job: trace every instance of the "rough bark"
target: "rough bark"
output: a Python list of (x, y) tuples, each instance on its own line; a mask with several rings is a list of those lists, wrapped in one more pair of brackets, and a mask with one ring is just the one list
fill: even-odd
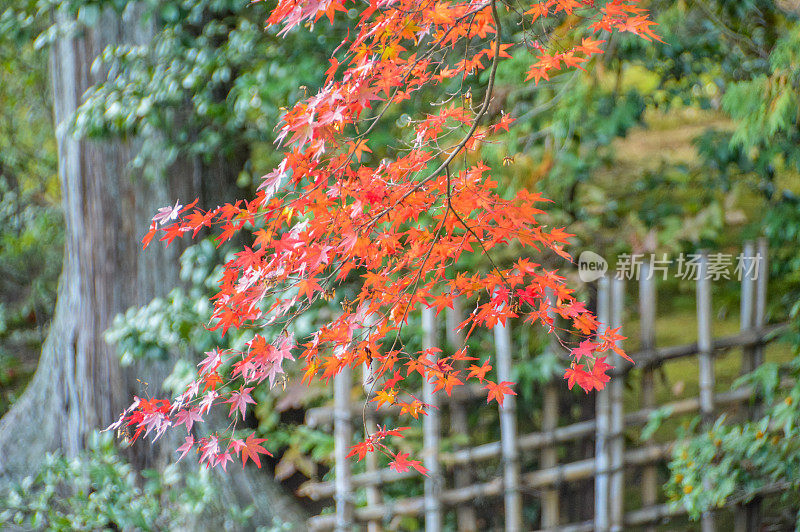
[[(34, 377), (23, 395), (0, 421), (0, 485), (36, 472), (46, 451), (59, 450), (71, 457), (83, 449), (90, 432), (108, 426), (132, 400), (133, 394), (160, 394), (161, 381), (172, 365), (121, 368), (115, 346), (107, 345), (102, 336), (116, 314), (132, 306), (144, 305), (157, 295), (166, 295), (178, 282), (178, 260), (182, 244), (150, 246), (144, 253), (139, 242), (155, 210), (178, 199), (210, 202), (208, 191), (218, 192), (238, 168), (226, 172), (223, 163), (213, 169), (189, 162), (170, 169), (166, 179), (149, 180), (131, 170), (130, 163), (136, 142), (96, 142), (74, 139), (67, 126), (86, 89), (98, 80), (99, 73), (91, 71), (92, 60), (109, 44), (124, 42), (146, 43), (153, 29), (142, 25), (139, 12), (128, 9), (124, 18), (108, 10), (97, 25), (76, 38), (61, 37), (52, 45), (51, 66), (61, 185), (65, 218), (65, 253), (55, 313)], [(290, 522), (301, 522), (304, 512), (267, 474), (235, 471), (217, 478), (222, 499), (243, 505), (256, 504), (256, 524), (270, 524), (273, 515)], [(159, 467), (175, 459), (175, 444), (167, 439), (155, 445), (136, 443), (127, 456), (138, 467)]]

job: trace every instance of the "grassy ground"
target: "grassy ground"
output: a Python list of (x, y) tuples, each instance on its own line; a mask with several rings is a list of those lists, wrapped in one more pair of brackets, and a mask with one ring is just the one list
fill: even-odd
[(730, 120), (720, 113), (712, 111), (701, 111), (693, 108), (686, 109), (665, 114), (649, 112), (645, 115), (646, 128), (636, 128), (624, 138), (618, 139), (613, 144), (615, 151), (615, 167), (617, 163), (624, 174), (626, 170), (633, 172), (641, 172), (645, 170), (656, 170), (662, 163), (679, 164), (696, 164), (698, 156), (692, 140), (710, 128), (722, 131), (731, 131), (734, 126)]

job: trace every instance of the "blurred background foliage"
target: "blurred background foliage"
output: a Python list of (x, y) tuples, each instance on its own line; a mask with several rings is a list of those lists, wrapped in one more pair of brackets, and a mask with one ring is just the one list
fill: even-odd
[(40, 350), (54, 309), (57, 284), (63, 253), (63, 228), (57, 172), (57, 161), (46, 54), (34, 45), (34, 39), (47, 25), (47, 21), (38, 19), (26, 10), (34, 6), (34, 2), (15, 2), (3, 0), (0, 4), (0, 131), (0, 415), (5, 412), (24, 387), (36, 367)]
[(115, 450), (113, 435), (95, 433), (87, 451), (73, 460), (55, 455), (44, 456), (42, 469), (37, 476), (28, 478), (17, 488), (6, 494), (0, 519), (6, 526), (25, 526), (30, 529), (71, 530), (97, 530), (115, 527), (119, 530), (146, 530), (171, 528), (178, 523), (186, 523), (186, 530), (209, 502), (213, 492), (207, 474), (191, 476), (188, 485), (181, 485), (181, 476), (176, 463), (161, 472), (151, 471), (142, 472), (146, 480), (142, 486), (134, 469), (119, 458)]
[[(536, 88), (520, 82), (536, 51), (521, 50), (499, 69), (496, 95), (490, 110), (494, 122), (505, 112), (518, 119), (509, 136), (485, 144), (480, 156), (495, 166), (503, 190), (530, 188), (554, 200), (542, 222), (576, 233), (572, 254), (588, 249), (611, 259), (621, 253), (682, 253), (703, 247), (736, 255), (744, 240), (765, 236), (770, 243), (770, 320), (794, 323), (783, 345), (768, 353), (768, 363), (749, 376), (740, 376), (738, 365), (717, 367), (725, 385), (755, 384), (763, 407), (763, 419), (743, 424), (721, 418), (711, 431), (653, 420), (644, 434), (625, 434), (632, 444), (653, 434), (667, 438), (679, 431), (683, 439), (666, 471), (664, 495), (694, 516), (729, 499), (746, 500), (760, 487), (779, 478), (787, 481), (780, 519), (796, 519), (800, 473), (798, 466), (800, 387), (780, 388), (780, 377), (799, 378), (800, 294), (800, 27), (797, 2), (756, 0), (649, 1), (665, 43), (647, 44), (638, 39), (614, 35), (606, 53), (581, 72), (560, 75)], [(281, 155), (273, 149), (274, 128), (284, 108), (319, 87), (330, 51), (342, 40), (344, 27), (292, 32), (282, 39), (262, 26), (272, 3), (241, 0), (146, 0), (145, 23), (159, 28), (154, 39), (141, 45), (109, 47), (91, 67), (107, 73), (104, 82), (92, 88), (70, 125), (74, 134), (91, 139), (144, 138), (136, 164), (155, 180), (179, 157), (223, 154), (241, 167), (237, 195), (249, 194)], [(0, 413), (8, 408), (31, 374), (53, 308), (63, 240), (47, 67), (47, 46), (58, 32), (76, 32), (97, 22), (101, 8), (130, 9), (130, 0), (0, 0), (0, 351)], [(32, 526), (105, 526), (155, 528), (199, 513), (208, 502), (201, 475), (178, 479), (165, 471), (132, 489), (131, 469), (114, 456), (111, 442), (100, 438), (81, 467), (56, 456), (47, 459), (40, 475), (9, 495), (12, 506), (0, 519), (23, 520)], [(106, 338), (118, 346), (123, 362), (163, 359), (171, 351), (183, 354), (164, 385), (174, 393), (193, 376), (202, 353), (214, 346), (238, 347), (251, 338), (253, 330), (232, 331), (223, 339), (205, 328), (220, 267), (233, 250), (216, 248), (212, 240), (201, 240), (180, 259), (183, 287), (117, 317)], [(330, 394), (323, 383), (306, 390), (291, 373), (274, 389), (259, 388), (253, 422), (276, 457), (271, 470), (292, 489), (305, 479), (325, 477), (331, 465), (332, 438), (328, 429), (303, 425), (306, 410), (328, 404)], [(536, 386), (562, 371), (559, 360), (546, 352), (547, 338), (520, 326), (513, 331), (519, 354), (514, 376), (519, 385), (520, 430), (534, 429), (541, 420), (541, 398)], [(659, 342), (693, 342), (692, 285), (671, 277), (659, 286)], [(378, 128), (363, 161), (370, 163), (393, 155), (385, 146), (408, 134), (409, 119), (456, 83), (416, 95), (387, 116), (386, 127)], [(97, 495), (110, 510), (97, 514), (91, 500), (79, 503), (53, 500), (65, 484), (82, 493), (87, 469), (109, 488)], [(354, 287), (346, 285), (294, 324), (298, 339), (310, 333), (350, 295)], [(737, 327), (738, 283), (731, 281), (715, 285), (715, 309), (724, 329)], [(497, 438), (496, 414), (476, 405), (470, 410), (473, 444)], [(678, 365), (661, 376), (671, 399), (695, 389), (694, 373)], [(564, 410), (574, 417), (590, 416), (592, 400), (563, 391)], [(478, 334), (469, 341), (476, 353), (491, 350), (491, 336)], [(64, 24), (50, 25), (52, 9), (65, 6), (72, 15)], [(413, 321), (407, 331), (407, 349), (419, 348), (419, 323)], [(711, 489), (695, 490), (701, 474), (724, 478)], [(178, 500), (166, 497), (174, 481), (190, 487)], [(417, 483), (396, 483), (398, 494), (420, 489)], [(477, 100), (483, 79), (465, 80)], [(515, 260), (522, 251), (511, 246), (498, 260)], [(444, 441), (446, 448), (467, 443), (465, 434)], [(412, 428), (404, 445), (415, 446), (422, 434)], [(521, 41), (519, 30), (508, 26), (504, 39)], [(485, 257), (474, 257), (463, 268), (485, 267)], [(551, 267), (566, 267), (551, 257), (536, 257)], [(629, 346), (637, 345), (634, 321), (629, 328)]]
[(277, 520), (269, 525), (250, 526), (251, 509), (215, 504), (214, 485), (207, 470), (183, 474), (178, 464), (172, 464), (161, 470), (137, 471), (118, 456), (113, 434), (94, 432), (91, 437), (87, 450), (71, 460), (57, 454), (49, 454), (43, 458), (41, 471), (35, 477), (29, 477), (1, 498), (0, 523), (7, 527), (21, 527), (28, 530), (72, 531), (77, 530), (195, 530), (201, 527), (200, 520), (205, 512), (213, 512), (223, 528), (229, 530), (246, 527), (262, 532), (278, 532), (288, 529)]

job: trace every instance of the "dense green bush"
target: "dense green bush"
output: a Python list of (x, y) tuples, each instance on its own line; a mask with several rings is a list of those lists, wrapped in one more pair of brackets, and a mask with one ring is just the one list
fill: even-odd
[[(682, 505), (695, 520), (705, 511), (726, 505), (734, 501), (749, 502), (767, 487), (779, 490), (784, 508), (797, 508), (800, 501), (800, 379), (800, 358), (795, 358), (782, 372), (776, 364), (765, 364), (739, 381), (741, 385), (752, 385), (765, 405), (764, 415), (755, 421), (737, 424), (729, 422), (723, 417), (707, 430), (700, 428), (698, 419), (685, 431), (683, 439), (676, 446), (669, 466), (672, 474), (664, 489), (672, 502)], [(780, 376), (792, 378), (795, 383), (789, 390), (779, 388)], [(800, 510), (796, 514), (796, 526), (800, 527)]]
[(6, 509), (0, 514), (0, 525), (7, 526), (15, 525), (40, 530), (169, 530), (177, 528), (191, 528), (190, 524), (206, 507), (212, 492), (208, 475), (204, 473), (185, 477), (181, 475), (177, 464), (170, 465), (160, 474), (146, 470), (143, 475), (144, 481), (140, 483), (134, 469), (117, 454), (111, 434), (95, 433), (91, 439), (88, 451), (72, 460), (58, 454), (49, 454), (44, 457), (42, 467), (36, 476), (27, 478), (0, 499), (0, 506)]
[(38, 190), (25, 190), (8, 179), (0, 160), (0, 416), (5, 412), (32, 375), (55, 305), (58, 277), (61, 267), (63, 251), (63, 226), (60, 208), (42, 199)]
[(16, 528), (55, 531), (95, 530), (194, 530), (218, 527), (227, 530), (253, 527), (260, 532), (277, 532), (289, 529), (288, 525), (277, 520), (268, 526), (250, 522), (253, 508), (221, 507), (216, 499), (212, 475), (206, 470), (182, 472), (178, 463), (172, 464), (161, 471), (149, 470), (138, 472), (118, 454), (112, 435), (95, 432), (90, 438), (88, 449), (72, 460), (59, 454), (49, 454), (44, 457), (41, 468), (35, 476), (28, 477), (5, 493), (0, 494), (0, 528)]

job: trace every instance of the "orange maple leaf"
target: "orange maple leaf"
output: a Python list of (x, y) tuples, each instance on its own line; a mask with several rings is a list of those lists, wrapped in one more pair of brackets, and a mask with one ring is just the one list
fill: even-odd
[(502, 408), (505, 396), (508, 395), (518, 395), (508, 386), (515, 384), (509, 381), (505, 381), (498, 383), (487, 381), (487, 385), (483, 388), (489, 390), (487, 397), (487, 403), (495, 399)]
[(488, 359), (481, 365), (483, 366), (471, 365), (467, 368), (469, 371), (467, 378), (468, 380), (474, 377), (478, 377), (479, 381), (483, 382), (487, 373), (493, 368), (489, 363)]
[(537, 20), (540, 17), (546, 18), (548, 14), (548, 6), (544, 3), (537, 3), (532, 5), (531, 9), (524, 12), (524, 14), (528, 14), (532, 15), (532, 22)]
[(414, 419), (418, 419), (419, 414), (427, 415), (424, 404), (420, 400), (415, 400), (410, 403), (400, 402), (396, 403), (401, 407), (400, 411), (400, 415), (407, 414), (411, 415)]
[(392, 389), (387, 392), (382, 390), (375, 393), (376, 397), (372, 398), (370, 402), (376, 402), (378, 403), (376, 408), (380, 409), (383, 404), (391, 405), (395, 403), (397, 394), (396, 390)]

